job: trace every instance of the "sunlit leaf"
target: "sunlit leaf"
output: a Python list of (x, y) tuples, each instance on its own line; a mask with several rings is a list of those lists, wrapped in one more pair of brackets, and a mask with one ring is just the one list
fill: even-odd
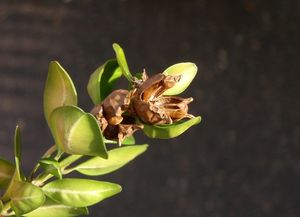
[(52, 61), (49, 66), (48, 75), (45, 86), (44, 93), (44, 111), (45, 117), (49, 126), (50, 126), (49, 120), (52, 112), (55, 108), (67, 105), (77, 105), (77, 95), (76, 90), (72, 81), (67, 72), (63, 68), (57, 61)]
[(21, 156), (21, 145), (20, 130), (19, 126), (16, 126), (14, 138), (14, 148), (15, 160), (16, 176), (17, 180), (20, 181), (22, 180), (20, 168)]
[(179, 121), (172, 124), (154, 125), (150, 125), (144, 124), (144, 128), (143, 131), (147, 136), (151, 138), (155, 138), (166, 139), (176, 137), (180, 135), (190, 128), (192, 126), (200, 123), (201, 121), (201, 117), (199, 116), (197, 117), (196, 117), (186, 121)]
[(40, 207), (33, 211), (24, 215), (24, 216), (29, 217), (70, 217), (82, 215), (88, 215), (88, 209), (85, 207), (74, 207), (68, 206), (58, 203), (54, 201), (49, 198), (47, 198), (45, 203)]
[(75, 170), (83, 174), (93, 176), (101, 175), (109, 173), (114, 171), (120, 168), (131, 161), (139, 155), (143, 153), (147, 149), (148, 145), (135, 145), (133, 146), (127, 146), (114, 149), (109, 151), (108, 154), (108, 159), (98, 158), (100, 157), (94, 157), (76, 166), (74, 169)]
[(123, 74), (127, 79), (127, 80), (131, 82), (133, 80), (132, 75), (130, 72), (126, 59), (123, 49), (116, 43), (114, 43), (113, 46), (113, 48), (116, 54), (116, 58), (121, 69)]
[(117, 61), (115, 59), (111, 59), (106, 62), (102, 65), (96, 69), (90, 77), (87, 88), (89, 94), (92, 100), (95, 105), (100, 103), (107, 96), (112, 92), (114, 86), (117, 79), (121, 77), (122, 73)]
[(185, 62), (183, 63), (179, 63), (171, 66), (164, 71), (163, 74), (168, 75), (181, 75), (181, 79), (180, 80), (176, 85), (165, 92), (164, 91), (164, 95), (177, 95), (181, 93), (185, 90), (186, 90), (196, 75), (197, 73), (197, 66), (193, 63), (189, 62)]
[(19, 216), (25, 213), (27, 213), (39, 207), (44, 203), (45, 197), (43, 191), (38, 187), (30, 183), (15, 181), (13, 185), (13, 191), (10, 192), (9, 197), (11, 199), (10, 204), (17, 216)]
[(134, 136), (130, 136), (128, 137), (127, 137), (122, 141), (122, 145), (134, 145), (135, 144), (135, 140)]
[(0, 199), (0, 214), (1, 214), (3, 206), (3, 203)]
[(48, 173), (51, 174), (60, 179), (62, 179), (62, 174), (59, 162), (52, 158), (44, 158), (39, 161), (39, 163), (44, 170)]
[(45, 185), (43, 189), (46, 195), (52, 199), (65, 205), (75, 207), (83, 207), (92, 205), (99, 202), (120, 192), (122, 187), (117, 184), (99, 181), (84, 179), (74, 179), (68, 178), (66, 179), (56, 180)]
[(3, 201), (7, 201), (8, 200), (10, 195), (13, 190), (14, 192), (14, 184), (15, 182), (19, 182), (17, 170), (15, 168), (13, 175), (8, 184), (6, 188), (4, 193), (1, 198)]
[[(131, 135), (131, 136), (125, 138), (121, 143), (123, 145), (133, 145), (135, 144), (135, 140), (134, 136)], [(110, 144), (118, 144), (118, 142), (114, 140), (109, 140), (104, 138), (104, 142)]]
[(0, 159), (0, 188), (6, 188), (13, 176), (15, 168), (14, 165), (7, 161), (1, 158)]
[(95, 117), (88, 113), (83, 112), (80, 108), (73, 106), (65, 106), (55, 109), (53, 112), (50, 119), (51, 126), (55, 141), (59, 148), (65, 152), (71, 154), (80, 155), (99, 156), (107, 159), (107, 153), (105, 145), (103, 139), (101, 131)]

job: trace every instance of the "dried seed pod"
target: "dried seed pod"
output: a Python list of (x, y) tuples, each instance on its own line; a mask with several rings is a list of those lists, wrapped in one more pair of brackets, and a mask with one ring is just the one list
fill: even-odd
[(144, 101), (135, 99), (133, 102), (133, 104), (135, 112), (137, 115), (143, 122), (151, 124), (157, 124), (170, 123), (171, 121), (167, 115), (166, 115), (165, 111), (158, 106), (156, 106), (151, 102)]
[(122, 116), (123, 112), (127, 110), (128, 104), (127, 106), (128, 101), (126, 97), (129, 91), (120, 89), (114, 91), (110, 94), (105, 99), (102, 103), (103, 113), (108, 123), (112, 125), (116, 125), (122, 122), (123, 118)]
[(172, 97), (168, 96), (164, 96), (159, 98), (157, 103), (158, 103), (163, 106), (164, 109), (166, 113), (172, 120), (173, 121), (178, 121), (184, 118), (187, 118), (194, 117), (189, 114), (188, 113), (188, 104), (193, 101), (193, 98)]
[(102, 132), (105, 130), (108, 124), (108, 122), (107, 121), (103, 115), (103, 109), (102, 104), (100, 104), (96, 106), (91, 110), (91, 114), (95, 116), (98, 122)]
[(179, 75), (174, 76), (166, 75), (160, 73), (149, 78), (143, 83), (137, 87), (135, 92), (132, 98), (134, 111), (140, 119), (144, 122), (148, 124), (169, 124), (187, 117), (191, 117), (188, 113), (188, 105), (192, 100), (192, 98), (185, 99), (180, 97), (172, 96), (163, 96), (163, 93), (174, 86), (178, 82), (180, 81), (181, 76)]
[(131, 99), (133, 92), (129, 92), (126, 90), (119, 89), (114, 91), (109, 95), (107, 97), (102, 103), (94, 107), (91, 112), (96, 118), (100, 126), (101, 130), (106, 138), (109, 139), (117, 140), (119, 144), (127, 137), (132, 135), (136, 130), (142, 129), (143, 125), (135, 123), (135, 118), (127, 116), (123, 116), (124, 112), (129, 111), (129, 107)]
[(159, 73), (144, 81), (138, 88), (138, 93), (141, 99), (145, 101), (153, 100), (153, 99), (158, 97), (164, 93), (167, 90), (172, 87), (179, 81), (181, 76), (167, 76), (163, 74)]
[(118, 137), (117, 135), (119, 146), (125, 138), (131, 136), (134, 132), (138, 130), (143, 129), (143, 125), (139, 124), (119, 124), (118, 127), (119, 127), (118, 130)]
[(108, 139), (110, 139), (117, 140), (119, 145), (120, 145), (125, 138), (131, 136), (134, 132), (138, 130), (143, 129), (143, 125), (135, 123), (135, 119), (128, 116), (124, 116), (123, 119), (122, 123), (115, 125), (111, 125), (110, 123), (104, 131), (104, 136)]

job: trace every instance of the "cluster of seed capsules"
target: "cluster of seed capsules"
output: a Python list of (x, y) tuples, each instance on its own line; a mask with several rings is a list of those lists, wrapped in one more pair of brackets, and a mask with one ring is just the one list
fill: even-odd
[(135, 132), (143, 128), (144, 124), (156, 125), (157, 124), (171, 124), (185, 118), (193, 118), (194, 116), (188, 113), (188, 104), (192, 102), (193, 98), (185, 98), (177, 96), (172, 96), (164, 95), (165, 92), (171, 88), (181, 80), (181, 75), (167, 75), (160, 73), (153, 75), (155, 76), (148, 77), (147, 73), (144, 71), (140, 79), (134, 77), (131, 90), (118, 89), (112, 92), (99, 104), (94, 107), (91, 112), (96, 118), (103, 133), (107, 139), (117, 140), (120, 145), (126, 137), (130, 136)]

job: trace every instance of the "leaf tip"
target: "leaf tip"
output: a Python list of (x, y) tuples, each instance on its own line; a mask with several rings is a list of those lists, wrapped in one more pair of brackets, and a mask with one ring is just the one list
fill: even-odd
[(16, 124), (15, 131), (17, 133), (19, 133), (20, 129), (20, 128), (19, 124)]
[(121, 48), (119, 44), (117, 43), (113, 43), (112, 46), (115, 51), (116, 51), (116, 50)]
[(141, 153), (143, 153), (148, 149), (149, 145), (147, 144), (142, 144), (144, 145), (140, 145), (141, 149)]
[(198, 117), (194, 117), (196, 118), (195, 125), (199, 124), (202, 120), (202, 117), (200, 116), (196, 116)]
[(116, 185), (115, 194), (117, 194), (121, 192), (122, 190), (122, 186), (117, 184)]
[(49, 64), (50, 65), (60, 65), (58, 61), (59, 60), (51, 60)]
[(103, 158), (107, 160), (109, 157), (108, 153), (107, 152), (107, 151), (104, 152), (99, 155), (99, 157)]

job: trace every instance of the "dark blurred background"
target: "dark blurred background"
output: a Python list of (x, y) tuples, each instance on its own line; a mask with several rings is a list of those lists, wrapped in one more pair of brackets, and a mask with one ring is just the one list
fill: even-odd
[(152, 144), (146, 153), (119, 171), (102, 179), (119, 183), (123, 186), (123, 192), (90, 209), (90, 216), (123, 217), (167, 217), (300, 217), (300, 111), (299, 107), (300, 85), (299, 81), (300, 55), (300, 0), (273, 1), (245, 0), (189, 0), (185, 1), (129, 0), (84, 0), (10, 1), (0, 0), (0, 154), (12, 160), (12, 141), (15, 124), (19, 123), (22, 127), (23, 153), (23, 166), (26, 172), (33, 167), (39, 157), (53, 142), (43, 116), (42, 97), (49, 60), (58, 60), (71, 75), (79, 93), (80, 106), (88, 110), (92, 105), (85, 89), (90, 73), (106, 60), (114, 56), (111, 44), (118, 41), (126, 52), (130, 68), (134, 71), (140, 71), (145, 68), (151, 73), (159, 72), (177, 62), (192, 61), (198, 65), (198, 75), (184, 95), (193, 96), (195, 100), (191, 107), (191, 112), (203, 116), (203, 122), (180, 137), (170, 140), (149, 140), (139, 134), (139, 141)]

